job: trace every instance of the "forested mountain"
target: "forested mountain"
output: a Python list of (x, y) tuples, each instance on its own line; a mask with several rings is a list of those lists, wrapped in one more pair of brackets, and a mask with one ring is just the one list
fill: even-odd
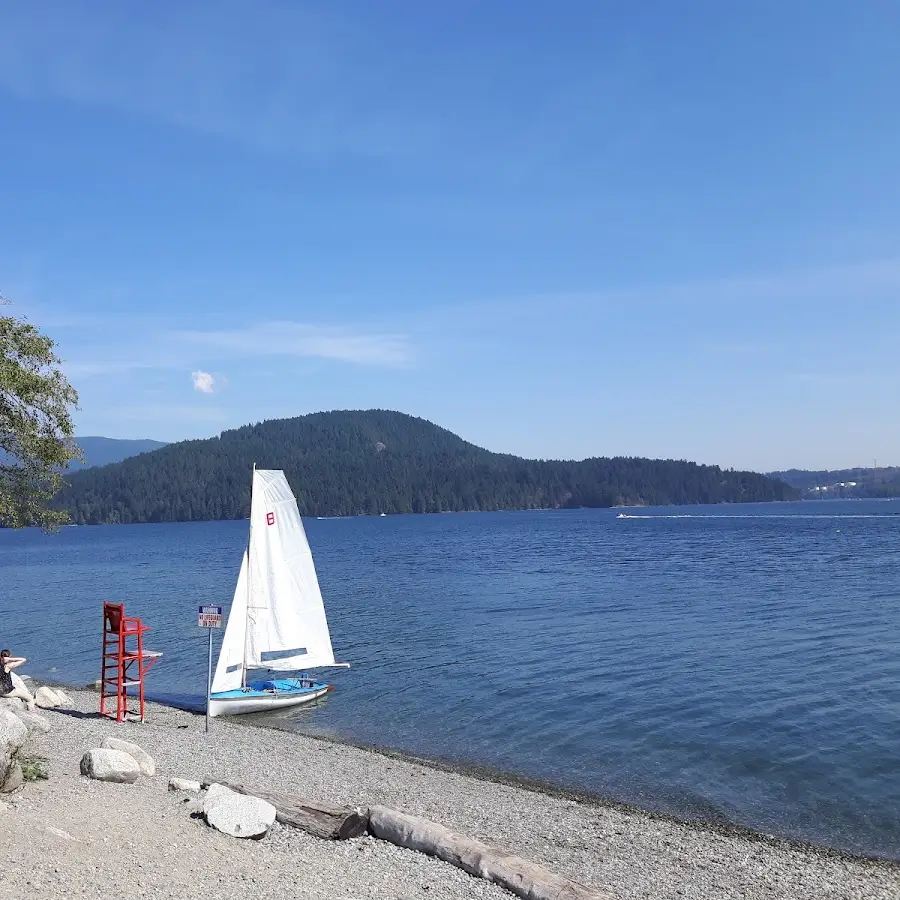
[(769, 473), (770, 477), (781, 480), (800, 491), (803, 497), (811, 499), (848, 498), (877, 498), (900, 497), (900, 467), (859, 467), (845, 470), (800, 470), (796, 469)]
[(390, 410), (321, 412), (297, 418), (270, 421), (225, 432), (216, 438), (181, 442), (108, 466), (74, 473), (57, 499), (58, 505), (68, 508), (75, 523), (146, 522), (241, 518), (249, 514), (251, 466), (283, 469), (292, 485), (302, 515), (311, 516), (561, 507), (606, 507), (622, 504), (658, 505), (795, 499), (796, 491), (784, 484), (756, 473), (728, 471), (687, 462), (624, 458), (595, 458), (582, 461), (535, 461), (486, 451), (424, 420)]
[(94, 436), (76, 437), (76, 443), (81, 449), (85, 458), (85, 463), (72, 462), (69, 467), (69, 471), (75, 471), (85, 468), (105, 465), (160, 448), (166, 446), (164, 442), (146, 439), (117, 439)]

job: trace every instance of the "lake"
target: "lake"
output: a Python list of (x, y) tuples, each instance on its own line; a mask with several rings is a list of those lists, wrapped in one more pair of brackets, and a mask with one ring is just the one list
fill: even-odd
[[(318, 568), (337, 658), (352, 662), (353, 669), (328, 673), (337, 690), (315, 708), (277, 717), (276, 725), (502, 770), (685, 817), (730, 822), (865, 854), (900, 859), (900, 501), (821, 501), (800, 503), (656, 509), (484, 513), (304, 520)], [(148, 678), (148, 695), (202, 709), (207, 666), (206, 633), (195, 626), (198, 604), (229, 605), (247, 535), (247, 521), (65, 528), (58, 533), (0, 531), (0, 644), (30, 658), (25, 672), (78, 686), (99, 677), (102, 600), (120, 601), (152, 627), (146, 644), (165, 653)]]

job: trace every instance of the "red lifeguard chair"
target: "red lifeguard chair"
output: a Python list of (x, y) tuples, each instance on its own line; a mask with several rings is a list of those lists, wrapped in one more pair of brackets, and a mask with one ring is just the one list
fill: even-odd
[(103, 646), (100, 706), (100, 715), (112, 715), (106, 711), (106, 700), (116, 696), (116, 722), (123, 722), (128, 712), (128, 687), (138, 687), (139, 719), (143, 723), (145, 711), (144, 677), (153, 664), (161, 657), (163, 653), (145, 650), (143, 644), (143, 634), (151, 629), (142, 623), (141, 618), (125, 616), (124, 604), (104, 602), (103, 615)]

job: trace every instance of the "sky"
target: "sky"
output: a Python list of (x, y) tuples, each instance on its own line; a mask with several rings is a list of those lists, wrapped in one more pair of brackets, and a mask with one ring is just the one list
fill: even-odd
[(897, 114), (899, 5), (870, 0), (731, 3), (657, 0), (634, 4), (573, 0), (458, 0), (448, 5), (409, 0), (241, 0), (149, 4), (126, 0), (0, 2), (0, 296), (54, 339), (79, 398), (78, 433), (170, 441), (209, 436), (242, 424), (330, 409), (390, 408), (424, 417), (488, 449), (544, 458), (628, 455), (683, 459), (758, 470), (900, 464), (900, 118)]

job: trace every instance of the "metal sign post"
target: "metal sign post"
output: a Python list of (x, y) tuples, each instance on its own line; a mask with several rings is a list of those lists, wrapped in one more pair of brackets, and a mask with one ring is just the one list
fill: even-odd
[(198, 627), (208, 629), (208, 673), (206, 699), (206, 707), (205, 730), (209, 732), (209, 711), (212, 677), (212, 634), (214, 629), (222, 627), (222, 607), (218, 606), (199, 606)]

